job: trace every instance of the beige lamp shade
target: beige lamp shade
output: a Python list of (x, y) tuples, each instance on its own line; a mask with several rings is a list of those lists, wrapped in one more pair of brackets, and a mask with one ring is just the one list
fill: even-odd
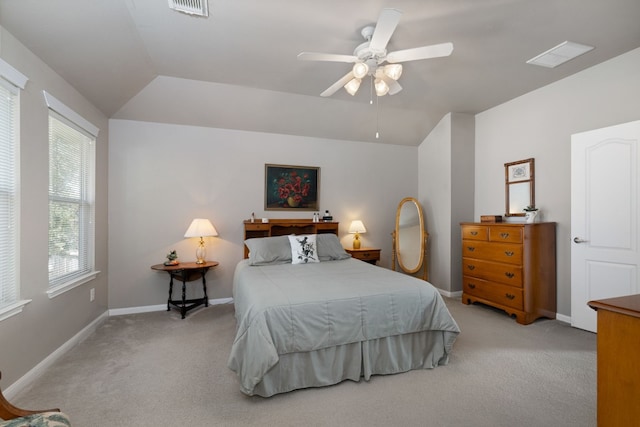
[(349, 229), (349, 233), (365, 233), (366, 229), (362, 221), (360, 220), (355, 220), (351, 222)]
[(194, 219), (183, 237), (198, 237), (219, 236), (215, 228), (210, 221), (211, 220), (199, 218), (198, 219)]
[(206, 250), (203, 237), (218, 236), (217, 230), (208, 219), (197, 218), (192, 221), (184, 236), (187, 238), (196, 237), (200, 238), (199, 246), (196, 250), (196, 264), (205, 264)]

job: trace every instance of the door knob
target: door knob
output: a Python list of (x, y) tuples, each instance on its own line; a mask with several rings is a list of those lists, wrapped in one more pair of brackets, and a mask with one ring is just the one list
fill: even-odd
[(580, 244), (578, 243), (584, 243), (588, 241), (586, 240), (584, 240), (578, 237), (576, 237), (573, 239), (574, 243)]

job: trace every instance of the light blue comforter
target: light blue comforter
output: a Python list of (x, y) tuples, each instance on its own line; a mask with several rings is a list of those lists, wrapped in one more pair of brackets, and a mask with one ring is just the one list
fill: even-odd
[(444, 335), (444, 363), (460, 330), (435, 288), (427, 282), (353, 259), (308, 264), (285, 264), (262, 266), (250, 266), (247, 260), (241, 261), (236, 268), (234, 279), (234, 300), (238, 327), (228, 364), (229, 368), (238, 374), (243, 392), (249, 395), (262, 378), (279, 361), (279, 355), (297, 352), (306, 352), (334, 346), (423, 331), (442, 331)]

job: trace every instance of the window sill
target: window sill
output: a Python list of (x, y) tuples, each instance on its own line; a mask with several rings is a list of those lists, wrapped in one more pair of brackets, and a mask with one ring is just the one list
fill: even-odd
[(90, 281), (94, 279), (101, 271), (95, 271), (79, 277), (69, 282), (54, 286), (48, 289), (47, 292), (49, 299), (54, 298), (66, 292)]
[(23, 311), (23, 307), (27, 304), (33, 300), (21, 300), (0, 309), (0, 321), (4, 320), (18, 314)]

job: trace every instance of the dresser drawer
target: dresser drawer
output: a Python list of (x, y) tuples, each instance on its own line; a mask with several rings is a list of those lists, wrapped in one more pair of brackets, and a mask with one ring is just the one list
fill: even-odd
[(522, 289), (515, 288), (510, 286), (502, 285), (476, 278), (465, 276), (463, 278), (463, 292), (474, 296), (480, 298), (519, 310), (523, 310), (523, 293)]
[(245, 226), (245, 230), (250, 231), (265, 231), (270, 230), (270, 224), (266, 223), (261, 223), (257, 222), (259, 223), (246, 223)]
[(488, 228), (485, 226), (470, 225), (466, 225), (462, 227), (462, 238), (469, 240), (480, 240), (484, 241), (488, 240)]
[(522, 267), (514, 264), (498, 263), (491, 262), (470, 258), (463, 258), (463, 274), (516, 287), (522, 288), (523, 282)]
[(463, 240), (462, 245), (462, 253), (463, 257), (474, 258), (484, 260), (489, 260), (497, 262), (501, 262), (518, 265), (522, 265), (522, 260), (523, 250), (522, 245), (518, 244), (500, 243), (485, 242), (469, 240)]
[(348, 251), (352, 256), (354, 258), (365, 261), (378, 261), (380, 258), (380, 249), (367, 249), (365, 250), (352, 250)]
[(492, 226), (489, 231), (489, 240), (494, 242), (513, 243), (523, 243), (523, 237), (522, 235), (523, 229), (519, 227), (508, 227)]

